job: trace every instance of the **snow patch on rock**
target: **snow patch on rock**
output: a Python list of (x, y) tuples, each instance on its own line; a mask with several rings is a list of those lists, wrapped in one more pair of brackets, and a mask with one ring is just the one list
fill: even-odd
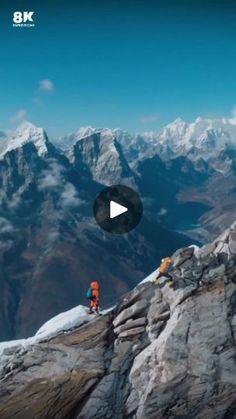
[(34, 336), (26, 339), (22, 339), (4, 342), (0, 342), (0, 356), (6, 349), (10, 350), (11, 348), (20, 347), (24, 348), (28, 346), (39, 342), (45, 339), (51, 338), (59, 334), (75, 328), (79, 327), (88, 322), (94, 319), (97, 316), (94, 314), (88, 314), (88, 309), (81, 305), (79, 305), (65, 312), (59, 314), (48, 321), (38, 330)]

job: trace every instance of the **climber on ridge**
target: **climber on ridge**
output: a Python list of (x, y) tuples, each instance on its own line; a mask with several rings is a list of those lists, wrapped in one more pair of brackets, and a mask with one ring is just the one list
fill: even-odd
[(159, 272), (157, 276), (154, 280), (155, 285), (161, 276), (168, 278), (168, 283), (170, 287), (172, 287), (174, 286), (174, 282), (173, 277), (168, 273), (169, 269), (174, 262), (170, 257), (166, 257), (161, 260), (160, 268), (159, 266)]
[(86, 295), (87, 297), (90, 301), (90, 305), (89, 314), (98, 313), (99, 313), (99, 303), (100, 287), (99, 283), (96, 281), (92, 281), (88, 290), (87, 291)]

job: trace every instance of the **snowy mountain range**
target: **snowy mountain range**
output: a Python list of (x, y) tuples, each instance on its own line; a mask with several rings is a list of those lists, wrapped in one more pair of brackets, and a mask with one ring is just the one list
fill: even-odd
[(220, 153), (228, 148), (236, 147), (236, 118), (206, 119), (198, 117), (194, 122), (188, 123), (179, 118), (166, 126), (159, 132), (148, 132), (133, 134), (118, 129), (98, 128), (94, 128), (90, 126), (81, 128), (76, 132), (66, 136), (59, 138), (57, 142), (63, 150), (67, 150), (73, 146), (77, 141), (95, 134), (99, 134), (104, 138), (116, 139), (122, 146), (124, 152), (130, 163), (137, 159), (145, 158), (157, 154), (168, 159), (180, 156), (186, 156), (194, 160), (201, 158), (206, 161), (218, 156)]
[[(42, 128), (38, 128), (29, 122), (24, 123), (14, 132), (1, 132), (0, 147), (0, 256), (1, 261), (0, 278), (1, 288), (0, 303), (0, 334), (2, 339), (31, 336), (45, 320), (80, 303), (85, 303), (85, 291), (91, 279), (95, 278), (101, 281), (103, 289), (103, 305), (117, 300), (118, 296), (130, 289), (158, 264), (160, 259), (177, 248), (195, 242), (203, 242), (214, 237), (236, 219), (236, 119), (204, 120), (199, 118), (190, 125), (178, 119), (158, 133), (130, 134), (119, 129), (108, 129), (80, 128), (77, 132), (52, 142)], [(93, 218), (92, 210), (95, 197), (105, 186), (120, 183), (129, 185), (140, 193), (144, 206), (144, 217), (137, 229), (125, 236), (115, 237), (99, 229)]]
[[(153, 193), (157, 202), (158, 193), (162, 193), (161, 204), (157, 210), (165, 216), (162, 222), (168, 222), (178, 228), (176, 224), (176, 214), (170, 214), (174, 196), (178, 195), (178, 203), (182, 203), (188, 206), (194, 203), (198, 218), (189, 223), (180, 219), (180, 230), (185, 223), (184, 229), (194, 226), (199, 225), (198, 230), (188, 231), (190, 235), (201, 240), (209, 240), (234, 220), (235, 215), (236, 153), (236, 118), (204, 119), (199, 117), (193, 123), (187, 123), (179, 118), (165, 127), (159, 132), (146, 132), (132, 135), (119, 129), (105, 129), (89, 127), (80, 128), (76, 133), (60, 138), (57, 143), (69, 154), (74, 145), (81, 142), (86, 143), (93, 138), (97, 137), (102, 142), (121, 146), (122, 158), (126, 160), (133, 174), (126, 170), (126, 176), (116, 176), (120, 170), (113, 171), (112, 177), (103, 164), (92, 159), (87, 163), (93, 172), (94, 179), (114, 183), (126, 180), (132, 185), (136, 184), (141, 193), (142, 197), (146, 197), (148, 202), (153, 201)], [(102, 159), (109, 161), (109, 151), (107, 157), (102, 152)], [(199, 222), (199, 216), (204, 215)]]

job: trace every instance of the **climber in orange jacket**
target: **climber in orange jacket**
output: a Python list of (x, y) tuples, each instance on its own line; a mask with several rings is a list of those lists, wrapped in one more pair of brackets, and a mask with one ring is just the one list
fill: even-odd
[(169, 273), (169, 269), (174, 262), (173, 261), (170, 257), (166, 257), (161, 260), (160, 268), (159, 266), (159, 272), (157, 276), (154, 281), (154, 283), (157, 283), (158, 279), (163, 276), (167, 278), (168, 278), (168, 283), (170, 287), (173, 287), (174, 283), (173, 278)]
[(93, 313), (94, 312), (98, 313), (99, 311), (99, 302), (100, 290), (100, 286), (98, 282), (96, 281), (92, 281), (90, 285), (90, 287), (87, 293), (90, 300), (90, 308), (89, 313)]

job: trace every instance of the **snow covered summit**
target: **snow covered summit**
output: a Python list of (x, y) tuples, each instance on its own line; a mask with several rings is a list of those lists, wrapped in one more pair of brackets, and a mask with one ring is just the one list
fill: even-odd
[(198, 117), (194, 122), (188, 123), (179, 118), (165, 127), (163, 129), (160, 133), (155, 136), (156, 144), (169, 149), (177, 155), (184, 155), (188, 154), (188, 157), (201, 157), (207, 160), (213, 156), (216, 156), (228, 146), (236, 146), (236, 118), (231, 118), (207, 119)]
[(47, 137), (45, 132), (43, 128), (40, 128), (27, 121), (19, 125), (19, 127), (14, 131), (8, 134), (8, 135), (2, 142), (0, 148), (0, 158), (3, 158), (6, 153), (15, 149), (22, 147), (26, 144), (30, 142), (34, 144), (38, 151), (38, 155), (44, 155), (47, 151)]

